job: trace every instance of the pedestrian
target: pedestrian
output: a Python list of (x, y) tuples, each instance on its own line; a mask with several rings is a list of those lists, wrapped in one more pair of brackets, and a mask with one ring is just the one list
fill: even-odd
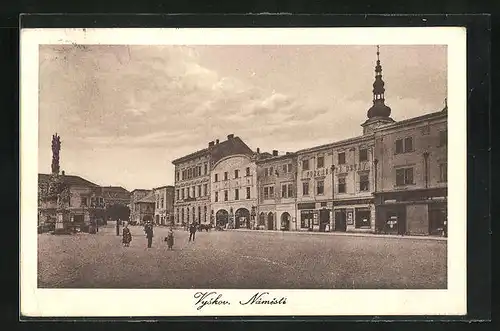
[(125, 223), (123, 229), (122, 233), (123, 237), (122, 241), (125, 247), (129, 247), (131, 240), (132, 242), (132, 237), (130, 229), (128, 227), (128, 223)]
[(195, 235), (197, 228), (197, 224), (195, 220), (190, 226), (189, 229), (190, 233), (189, 238), (189, 243), (192, 239), (193, 243), (195, 240)]
[(167, 243), (168, 249), (171, 250), (173, 249), (174, 241), (174, 235), (172, 226), (171, 225), (167, 233), (167, 238), (166, 236), (165, 240)]
[(147, 247), (150, 248), (152, 247), (153, 229), (153, 227), (150, 221), (148, 221), (145, 227), (145, 230), (148, 243), (147, 242)]

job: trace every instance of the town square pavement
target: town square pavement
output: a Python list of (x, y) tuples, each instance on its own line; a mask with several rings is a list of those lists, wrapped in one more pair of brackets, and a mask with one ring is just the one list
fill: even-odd
[(410, 237), (396, 238), (377, 236), (304, 235), (291, 232), (224, 231), (196, 232), (196, 242), (188, 242), (189, 232), (176, 228), (174, 251), (169, 251), (163, 240), (168, 229), (164, 227), (154, 227), (153, 248), (147, 249), (147, 241), (142, 227), (130, 226), (133, 237), (130, 247), (122, 247), (121, 236), (117, 236), (113, 223), (100, 228), (97, 234), (52, 235), (47, 233), (38, 235), (38, 286), (44, 288), (190, 288), (305, 289), (407, 289), (423, 289), (446, 288), (447, 268), (447, 244), (445, 240), (415, 239)]

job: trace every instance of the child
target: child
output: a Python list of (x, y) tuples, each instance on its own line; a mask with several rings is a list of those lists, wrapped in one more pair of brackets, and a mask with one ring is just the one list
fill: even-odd
[(168, 249), (171, 250), (172, 250), (174, 243), (174, 235), (172, 227), (170, 227), (168, 231), (167, 236), (165, 239), (166, 243), (167, 241)]
[(122, 241), (125, 247), (129, 247), (130, 243), (132, 239), (131, 233), (127, 223), (125, 223), (123, 230), (123, 239)]

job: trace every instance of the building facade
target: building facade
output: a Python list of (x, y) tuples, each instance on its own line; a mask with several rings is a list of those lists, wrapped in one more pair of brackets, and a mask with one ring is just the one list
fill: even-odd
[(175, 167), (175, 191), (174, 214), (175, 223), (179, 225), (185, 225), (196, 221), (201, 224), (215, 223), (215, 215), (211, 207), (211, 171), (215, 164), (220, 160), (228, 156), (237, 154), (246, 155), (253, 155), (253, 151), (239, 138), (231, 134), (227, 136), (227, 140), (221, 142), (217, 139), (208, 143), (208, 147), (177, 159), (172, 162)]
[(170, 225), (174, 220), (174, 186), (163, 186), (153, 189), (155, 200), (155, 207), (154, 220), (155, 224), (160, 225)]
[(377, 187), (374, 193), (377, 206), (377, 232), (422, 235), (439, 235), (443, 233), (447, 219), (447, 108), (442, 111), (398, 122), (380, 129), (376, 134), (375, 145), (377, 164)]
[[(82, 228), (92, 223), (97, 224), (103, 224), (105, 219), (104, 201), (101, 187), (79, 176), (71, 175), (66, 175), (63, 170), (62, 174), (52, 174), (54, 175), (42, 174), (38, 174), (38, 184), (39, 204), (38, 208), (39, 224), (58, 223), (66, 227), (69, 226)], [(61, 193), (57, 196), (51, 197), (51, 190), (56, 182), (62, 189)]]
[(258, 229), (277, 230), (297, 230), (296, 213), (297, 183), (297, 157), (295, 153), (287, 153), (284, 155), (278, 155), (278, 151), (274, 150), (271, 156), (256, 161), (257, 169), (258, 205), (257, 209), (258, 221), (257, 225)]
[(243, 154), (234, 154), (221, 159), (213, 166), (211, 178), (211, 207), (215, 216), (215, 224), (219, 226), (233, 228), (254, 228), (257, 197), (257, 182), (255, 157)]
[(129, 221), (133, 224), (138, 224), (142, 223), (142, 213), (141, 209), (137, 203), (138, 202), (143, 198), (151, 194), (152, 192), (151, 190), (143, 189), (134, 189), (130, 194), (130, 201), (129, 205), (130, 211), (130, 216)]

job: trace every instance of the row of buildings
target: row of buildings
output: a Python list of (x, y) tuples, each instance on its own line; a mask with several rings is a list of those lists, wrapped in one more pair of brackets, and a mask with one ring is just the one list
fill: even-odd
[(242, 228), (300, 231), (349, 231), (425, 235), (442, 234), (447, 225), (447, 105), (441, 110), (425, 115), (400, 121), (391, 118), (391, 108), (385, 104), (385, 91), (378, 51), (373, 88), (373, 106), (368, 110), (366, 121), (361, 124), (362, 134), (356, 137), (289, 153), (279, 154), (277, 150), (270, 153), (250, 149), (239, 137), (229, 134), (226, 141), (211, 141), (206, 148), (174, 160), (175, 172), (174, 222), (180, 224), (193, 222), (210, 223), (233, 228)]

